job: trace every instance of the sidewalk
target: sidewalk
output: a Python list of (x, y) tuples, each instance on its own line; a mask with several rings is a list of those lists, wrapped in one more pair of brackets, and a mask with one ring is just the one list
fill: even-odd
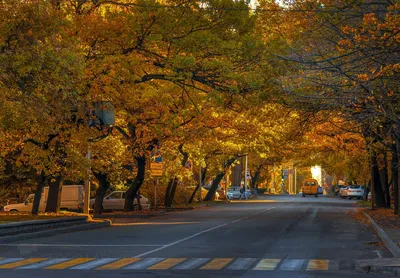
[(393, 214), (393, 209), (381, 209), (373, 210), (365, 208), (361, 211), (382, 240), (389, 251), (393, 254), (393, 258), (384, 258), (364, 260), (358, 260), (357, 269), (362, 272), (367, 272), (385, 274), (393, 276), (400, 276), (400, 217)]

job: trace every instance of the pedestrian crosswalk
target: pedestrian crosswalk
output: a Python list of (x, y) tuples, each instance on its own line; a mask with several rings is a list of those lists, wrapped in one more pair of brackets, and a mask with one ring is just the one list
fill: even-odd
[(355, 266), (355, 262), (351, 260), (334, 260), (312, 259), (292, 259), (262, 258), (0, 258), (0, 271), (6, 269), (15, 269), (28, 270), (37, 269), (60, 270), (68, 269), (75, 270), (142, 270), (152, 270), (156, 271), (167, 270), (195, 270), (204, 271), (213, 270), (238, 271), (242, 270), (265, 271), (319, 271), (352, 270)]

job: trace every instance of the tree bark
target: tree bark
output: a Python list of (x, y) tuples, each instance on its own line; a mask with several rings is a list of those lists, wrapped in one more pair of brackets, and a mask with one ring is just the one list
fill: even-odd
[(142, 185), (144, 181), (145, 173), (146, 158), (144, 154), (140, 156), (136, 156), (135, 159), (137, 163), (137, 174), (134, 180), (131, 184), (129, 188), (126, 192), (125, 202), (124, 207), (124, 212), (133, 211), (133, 205), (134, 199), (138, 191)]
[(177, 177), (174, 177), (172, 180), (172, 182), (170, 192), (166, 199), (165, 207), (171, 207), (173, 202), (174, 197), (178, 183), (178, 181), (179, 181)]
[(108, 190), (110, 186), (110, 182), (108, 180), (108, 174), (106, 173), (101, 173), (93, 172), (94, 176), (96, 177), (99, 182), (99, 186), (97, 190), (96, 190), (94, 207), (93, 208), (93, 212), (94, 216), (98, 216), (102, 214), (103, 206), (103, 202), (106, 191)]
[[(177, 186), (179, 182), (179, 181), (178, 177), (174, 177), (171, 184), (171, 179), (170, 181), (168, 184), (168, 185), (165, 198), (165, 206), (167, 207), (171, 207), (173, 202)], [(189, 154), (183, 150), (184, 143), (181, 143), (178, 147), (179, 152), (181, 153), (183, 157), (181, 161), (181, 167), (185, 167), (187, 162), (189, 158)]]
[(379, 171), (379, 167), (377, 161), (376, 153), (374, 151), (371, 155), (371, 188), (373, 191), (373, 195), (376, 207), (384, 207), (385, 205), (385, 198), (380, 179)]
[(171, 178), (168, 183), (167, 186), (164, 198), (164, 204), (167, 208), (167, 204), (169, 203), (169, 197), (171, 194), (171, 192), (173, 185), (174, 182), (176, 177), (172, 178)]
[(204, 184), (204, 182), (206, 179), (206, 177), (207, 167), (203, 168), (202, 167), (201, 173), (202, 171), (201, 176), (202, 174), (201, 179), (201, 183), (198, 183), (191, 196), (188, 202), (189, 204), (194, 202), (194, 200), (198, 191), (201, 187), (202, 184)]
[(398, 214), (399, 212), (399, 180), (398, 182), (399, 176), (399, 171), (398, 173), (399, 167), (399, 160), (397, 148), (395, 144), (394, 143), (391, 147), (392, 160), (391, 160), (392, 184), (394, 195), (393, 193), (394, 201), (394, 214)]
[(38, 215), (39, 211), (39, 209), (42, 193), (46, 179), (44, 171), (42, 171), (38, 179), (38, 183), (37, 187), (35, 191), (35, 195), (32, 208), (32, 212), (30, 212), (34, 215)]
[(256, 169), (256, 171), (254, 175), (251, 180), (251, 184), (250, 187), (254, 189), (257, 188), (258, 182), (262, 168), (263, 168), (264, 164), (260, 164)]
[(61, 196), (62, 186), (64, 179), (64, 174), (59, 174), (61, 175), (57, 176), (55, 181), (50, 183), (49, 190), (47, 198), (47, 202), (45, 212), (50, 212), (55, 213), (59, 212), (61, 200)]
[(389, 186), (388, 175), (388, 165), (387, 154), (385, 150), (383, 158), (383, 167), (380, 172), (380, 178), (384, 193), (385, 201), (385, 206), (386, 208), (390, 208), (391, 202), (390, 190)]
[(209, 201), (213, 200), (214, 196), (219, 184), (224, 176), (225, 176), (226, 172), (232, 164), (236, 161), (237, 157), (235, 156), (231, 158), (225, 163), (223, 171), (219, 172), (216, 177), (213, 181), (212, 185), (203, 201)]
[(241, 184), (243, 168), (242, 165), (242, 161), (241, 159), (241, 163), (234, 166), (232, 170), (232, 186), (240, 186)]

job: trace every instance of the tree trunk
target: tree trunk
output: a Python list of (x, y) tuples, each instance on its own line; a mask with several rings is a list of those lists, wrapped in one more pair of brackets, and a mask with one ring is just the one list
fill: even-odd
[(202, 167), (201, 173), (202, 171), (201, 176), (202, 174), (201, 179), (201, 183), (198, 183), (191, 196), (188, 202), (189, 204), (194, 202), (194, 200), (199, 189), (201, 190), (201, 185), (205, 183), (204, 182), (206, 179), (207, 167), (203, 168)]
[(38, 183), (37, 187), (35, 191), (35, 195), (32, 208), (32, 214), (34, 215), (38, 215), (42, 192), (44, 187), (46, 177), (45, 176), (44, 171), (42, 171), (38, 179)]
[(399, 171), (398, 173), (399, 168), (398, 166), (399, 160), (398, 155), (397, 148), (395, 144), (393, 144), (391, 148), (392, 159), (391, 162), (391, 166), (392, 178), (391, 176), (393, 190), (394, 194), (393, 193), (394, 203), (394, 214), (398, 214), (399, 212), (399, 180), (398, 182), (399, 176)]
[(255, 173), (251, 180), (251, 184), (250, 187), (254, 189), (258, 186), (257, 185), (260, 175), (262, 169), (264, 165), (262, 164), (260, 164), (257, 168)]
[(204, 201), (209, 201), (213, 200), (214, 196), (219, 184), (224, 176), (225, 176), (226, 172), (221, 172), (217, 174), (217, 175), (213, 181), (213, 182), (205, 198), (204, 197)]
[(243, 168), (242, 165), (243, 167), (242, 163), (235, 165), (232, 170), (232, 186), (240, 186), (241, 184)]
[(108, 180), (108, 174), (104, 173), (101, 173), (93, 172), (94, 175), (97, 179), (99, 183), (99, 187), (96, 191), (95, 197), (95, 201), (93, 211), (94, 216), (98, 216), (102, 214), (103, 204), (104, 197), (106, 192), (109, 188), (110, 187), (110, 183)]
[(137, 193), (144, 181), (145, 175), (145, 170), (146, 160), (145, 155), (140, 155), (142, 156), (136, 156), (135, 159), (137, 163), (137, 174), (134, 180), (131, 184), (129, 188), (126, 192), (125, 202), (124, 207), (124, 212), (133, 211), (133, 205), (134, 199)]
[(388, 174), (388, 165), (387, 154), (385, 150), (383, 160), (383, 167), (381, 171), (380, 172), (380, 179), (382, 186), (382, 188), (384, 193), (385, 201), (385, 206), (386, 208), (390, 208), (391, 202), (390, 191), (389, 187)]
[[(165, 199), (165, 206), (167, 207), (171, 207), (174, 199), (174, 197), (178, 183), (179, 182), (178, 177), (174, 177), (174, 178), (171, 184), (171, 179), (170, 181), (167, 188)], [(180, 153), (183, 157), (181, 161), (181, 167), (185, 167), (187, 162), (189, 158), (189, 153), (185, 152), (183, 149), (184, 143), (181, 143), (178, 147), (178, 149)]]
[(179, 181), (177, 177), (174, 177), (171, 187), (170, 192), (166, 200), (165, 206), (167, 207), (171, 207), (173, 202), (174, 197), (178, 183)]
[(61, 196), (62, 186), (64, 179), (64, 174), (59, 174), (61, 175), (57, 176), (55, 181), (50, 183), (45, 212), (50, 212), (55, 213), (59, 212), (61, 200)]
[(231, 158), (225, 163), (223, 171), (217, 174), (216, 178), (213, 181), (212, 185), (203, 201), (209, 201), (213, 200), (214, 196), (220, 182), (225, 175), (230, 166), (236, 161), (237, 157), (235, 156)]
[(172, 178), (171, 178), (168, 183), (167, 186), (164, 198), (164, 204), (167, 208), (167, 204), (169, 203), (169, 197), (171, 194), (172, 188), (176, 177)]
[(380, 182), (379, 167), (377, 161), (376, 153), (374, 151), (371, 156), (371, 188), (373, 191), (373, 195), (376, 207), (384, 207), (385, 205), (385, 200), (384, 193), (382, 189), (381, 180)]

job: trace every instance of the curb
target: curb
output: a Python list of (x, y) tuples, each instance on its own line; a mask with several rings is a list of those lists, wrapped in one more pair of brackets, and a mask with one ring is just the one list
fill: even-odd
[(395, 244), (381, 227), (365, 212), (363, 210), (362, 212), (367, 218), (372, 225), (374, 229), (378, 234), (384, 243), (387, 249), (392, 253), (395, 258), (400, 258), (400, 248)]
[(120, 214), (107, 214), (103, 215), (93, 216), (93, 219), (101, 219), (120, 218), (128, 218), (126, 219), (134, 218), (145, 219), (162, 215), (166, 214), (164, 213), (166, 212), (161, 212), (159, 213), (145, 214), (139, 215), (141, 214), (130, 214), (132, 215), (126, 214), (128, 215)]
[(67, 227), (36, 232), (14, 235), (10, 236), (0, 237), (0, 244), (2, 244), (16, 241), (28, 239), (54, 235), (63, 233), (67, 233), (71, 232), (88, 230), (93, 229), (97, 229), (101, 228), (108, 227), (111, 225), (111, 221), (107, 220), (109, 221), (97, 222), (91, 222), (74, 226)]
[(387, 275), (396, 276), (400, 276), (400, 249), (390, 238), (386, 233), (366, 212), (362, 210), (362, 212), (368, 220), (381, 239), (384, 243), (386, 248), (393, 254), (394, 258), (368, 259), (370, 260), (359, 260), (356, 267), (356, 271), (367, 273), (377, 273)]

